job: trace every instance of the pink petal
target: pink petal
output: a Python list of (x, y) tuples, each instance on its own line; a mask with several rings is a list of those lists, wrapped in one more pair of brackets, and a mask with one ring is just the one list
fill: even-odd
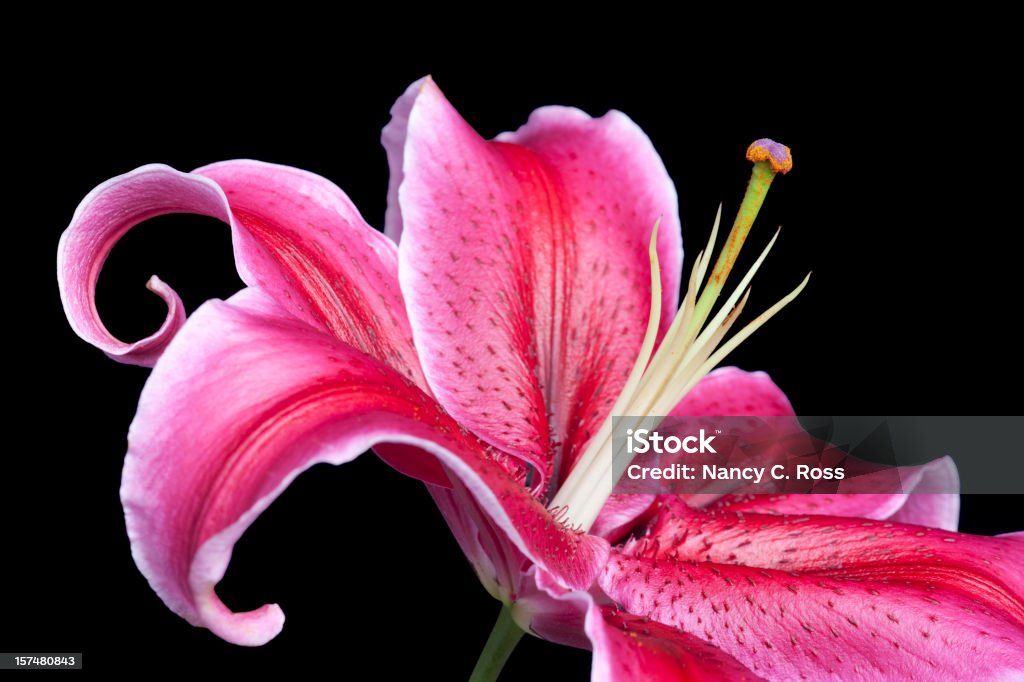
[(625, 536), (652, 507), (658, 498), (654, 495), (644, 494), (613, 494), (607, 499), (589, 533), (605, 538), (613, 543)]
[(638, 679), (657, 681), (716, 682), (722, 680), (754, 682), (763, 679), (722, 650), (696, 636), (645, 618), (635, 616), (608, 606), (601, 607), (591, 602), (586, 619), (586, 631), (592, 642), (594, 653), (591, 680), (597, 682), (631, 682)]
[(514, 605), (513, 612), (516, 622), (546, 640), (593, 650), (592, 680), (602, 682), (644, 680), (686, 680), (690, 681), (741, 680), (761, 680), (725, 652), (692, 635), (602, 603), (607, 597), (583, 592), (567, 590), (556, 583), (543, 571), (531, 570), (539, 596), (531, 595)]
[(954, 531), (958, 528), (960, 506), (960, 494), (928, 492), (930, 490), (959, 490), (959, 477), (955, 462), (948, 456), (918, 467), (907, 467), (919, 470), (919, 476), (914, 484), (915, 494), (906, 495), (904, 505), (889, 518), (902, 523), (915, 524), (947, 530)]
[(959, 516), (959, 494), (930, 492), (934, 490), (959, 490), (959, 481), (955, 464), (951, 458), (944, 457), (922, 465), (899, 468), (902, 487), (908, 493), (894, 494), (852, 493), (846, 494), (797, 494), (725, 496), (711, 503), (709, 507), (734, 511), (800, 515), (814, 514), (884, 520), (927, 526), (947, 530), (956, 530)]
[(901, 524), (823, 516), (801, 517), (698, 511), (679, 504), (666, 506), (647, 537), (615, 551), (599, 584), (609, 595), (629, 611), (700, 636), (768, 679), (817, 679), (829, 676), (839, 679), (1008, 679), (1024, 673), (1024, 579), (1019, 568), (1024, 562), (1024, 543), (1006, 539), (969, 536)]
[(567, 589), (544, 571), (532, 565), (523, 575), (518, 598), (512, 605), (512, 616), (521, 629), (549, 642), (590, 650), (591, 644), (584, 627), (587, 610), (593, 599), (589, 593)]
[[(959, 495), (928, 492), (959, 490), (959, 481), (955, 464), (948, 456), (918, 467), (903, 467), (903, 488), (914, 494), (762, 495), (749, 496), (688, 495), (690, 506), (701, 507), (713, 504), (730, 507), (734, 511), (757, 511), (770, 513), (815, 514), (885, 519), (951, 530), (957, 529), (959, 513)], [(732, 366), (714, 370), (690, 392), (671, 413), (678, 416), (786, 416), (795, 414), (787, 397), (765, 372), (747, 372)]]
[[(734, 367), (722, 367), (711, 372), (700, 381), (669, 414), (673, 416), (789, 416), (795, 414), (787, 397), (765, 372), (750, 372)], [(721, 494), (693, 494), (684, 496), (688, 504), (695, 507), (706, 506), (725, 496)]]
[(476, 573), (481, 583), (491, 596), (505, 603), (510, 603), (519, 599), (524, 576), (521, 568), (530, 562), (510, 540), (507, 534), (498, 529), (488, 515), (456, 479), (451, 488), (428, 484), (428, 490), (442, 514), (460, 547)]
[(403, 228), (402, 214), (399, 199), (399, 190), (404, 178), (404, 160), (406, 139), (410, 114), (420, 92), (428, 81), (430, 77), (424, 77), (411, 84), (390, 109), (391, 119), (382, 131), (381, 141), (387, 155), (389, 167), (389, 181), (385, 219), (385, 234), (399, 244)]
[(750, 372), (734, 367), (722, 367), (711, 372), (696, 385), (670, 413), (674, 416), (787, 416), (795, 414), (787, 397), (765, 372)]
[[(666, 325), (674, 311), (679, 284), (681, 246), (674, 188), (650, 142), (634, 123), (617, 111), (595, 120), (573, 108), (546, 108), (534, 112), (528, 124), (515, 133), (500, 136), (500, 142), (484, 142), (457, 113), (433, 82), (426, 78), (396, 105), (396, 118), (386, 135), (394, 164), (400, 156), (402, 179), (398, 194), (403, 229), (400, 250), (400, 276), (417, 345), (430, 386), (448, 411), (487, 441), (534, 464), (542, 478), (549, 478), (561, 459), (569, 465), (610, 408), (638, 351), (649, 310), (650, 273), (647, 246), (655, 220), (662, 217), (659, 242), (664, 291), (663, 315)], [(404, 146), (400, 155), (394, 149), (405, 116)]]
[(213, 183), (199, 179), (192, 180), (166, 167), (150, 165), (106, 181), (87, 195), (77, 208), (69, 226), (60, 239), (57, 258), (57, 273), (61, 299), (71, 327), (82, 338), (102, 350), (109, 356), (124, 363), (152, 366), (185, 320), (184, 306), (174, 291), (154, 276), (146, 286), (168, 304), (168, 312), (164, 322), (154, 334), (134, 343), (126, 343), (113, 337), (100, 320), (95, 303), (94, 292), (101, 268), (116, 241), (132, 226), (154, 216), (174, 212), (202, 213), (226, 220), (228, 216), (223, 196)]
[(404, 377), (378, 361), (295, 319), (257, 290), (249, 288), (227, 302), (211, 301), (197, 310), (165, 352), (146, 385), (131, 430), (121, 493), (134, 557), (155, 590), (173, 611), (230, 641), (250, 645), (262, 644), (279, 632), (284, 616), (275, 604), (246, 613), (233, 613), (222, 604), (213, 589), (226, 570), (233, 546), (243, 532), (299, 473), (318, 462), (345, 463), (379, 443), (399, 443), (438, 460), (520, 552), (570, 587), (587, 587), (607, 557), (606, 541), (564, 529), (521, 485), (524, 474), (463, 430), (430, 398)]
[(323, 178), (301, 170), (252, 161), (228, 161), (185, 174), (161, 165), (145, 166), (100, 185), (82, 201), (58, 249), (58, 279), (66, 313), (73, 328), (83, 338), (121, 361), (151, 366), (184, 321), (184, 311), (174, 291), (154, 278), (149, 286), (169, 303), (168, 319), (157, 333), (133, 345), (120, 342), (107, 332), (96, 311), (93, 294), (102, 265), (116, 241), (130, 228), (152, 217), (172, 213), (196, 213), (217, 218), (231, 225), (237, 267), (244, 282), (264, 288), (289, 312), (381, 360), (423, 385), (397, 280), (397, 253), (394, 244), (368, 226), (342, 191)]

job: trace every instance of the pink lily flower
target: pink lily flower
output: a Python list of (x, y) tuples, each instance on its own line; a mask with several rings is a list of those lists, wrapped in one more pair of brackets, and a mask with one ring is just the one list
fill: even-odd
[[(723, 253), (711, 268), (711, 248), (698, 256), (680, 308), (682, 253), (674, 187), (648, 138), (618, 111), (596, 119), (562, 106), (539, 109), (520, 130), (486, 142), (462, 119), (429, 78), (413, 84), (397, 102), (383, 137), (391, 168), (385, 233), (373, 230), (337, 186), (309, 172), (252, 161), (227, 161), (184, 173), (159, 165), (145, 166), (98, 186), (80, 205), (58, 248), (58, 279), (68, 319), (78, 335), (121, 362), (153, 366), (130, 431), (121, 492), (134, 559), (160, 598), (177, 614), (235, 644), (261, 645), (280, 633), (285, 616), (275, 604), (239, 614), (221, 602), (214, 590), (243, 531), (302, 471), (320, 462), (343, 464), (371, 448), (392, 467), (424, 481), (485, 588), (505, 605), (474, 676), (492, 680), (524, 630), (552, 641), (593, 649), (593, 679), (1009, 679), (1024, 674), (1024, 548), (1020, 535), (986, 538), (956, 534), (956, 495), (809, 495), (693, 498), (612, 495), (611, 469), (604, 452), (611, 414), (792, 415), (788, 399), (765, 374), (714, 368), (739, 343), (795, 296), (802, 286), (728, 340), (725, 336), (746, 302), (749, 282), (774, 240), (716, 313), (712, 310), (774, 173), (789, 170), (788, 149), (764, 140), (751, 147), (755, 176)], [(95, 310), (94, 290), (104, 259), (124, 232), (148, 218), (177, 211), (218, 217), (232, 229), (236, 266), (247, 287), (226, 301), (209, 301), (188, 317), (174, 291), (154, 276), (148, 286), (168, 303), (167, 319), (155, 335), (127, 344), (108, 333)], [(955, 482), (956, 472), (947, 459), (917, 469), (911, 483)]]

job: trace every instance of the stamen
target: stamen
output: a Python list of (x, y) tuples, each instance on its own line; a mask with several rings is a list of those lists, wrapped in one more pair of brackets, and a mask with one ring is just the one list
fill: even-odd
[(611, 411), (552, 500), (552, 509), (561, 521), (589, 530), (614, 486), (612, 442), (613, 415), (633, 416), (651, 428), (656, 428), (658, 419), (672, 410), (699, 381), (741, 343), (796, 297), (807, 284), (810, 274), (789, 294), (756, 318), (727, 341), (723, 341), (749, 299), (751, 281), (775, 243), (779, 233), (775, 234), (713, 318), (707, 322), (753, 224), (775, 174), (788, 172), (793, 166), (789, 148), (767, 139), (755, 141), (747, 150), (747, 157), (754, 165), (747, 190), (727, 240), (705, 285), (704, 281), (714, 247), (721, 215), (720, 205), (707, 248), (696, 257), (682, 304), (657, 351), (653, 352), (660, 322), (661, 288), (657, 249), (658, 222), (653, 229), (649, 249), (651, 268), (651, 305), (646, 332), (630, 374)]

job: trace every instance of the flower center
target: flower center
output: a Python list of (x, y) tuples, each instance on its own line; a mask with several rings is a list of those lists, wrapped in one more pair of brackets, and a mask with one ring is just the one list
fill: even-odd
[(792, 291), (723, 343), (724, 339), (746, 304), (750, 291), (750, 282), (779, 237), (777, 232), (713, 317), (712, 312), (776, 174), (788, 172), (793, 167), (789, 147), (762, 138), (749, 146), (746, 157), (755, 163), (746, 192), (728, 237), (705, 284), (721, 216), (721, 206), (716, 217), (707, 248), (697, 256), (681, 306), (656, 352), (654, 348), (661, 316), (661, 283), (656, 244), (658, 224), (653, 229), (649, 250), (651, 269), (651, 298), (648, 325), (639, 353), (623, 389), (608, 416), (552, 500), (552, 511), (575, 527), (589, 530), (616, 483), (613, 472), (612, 415), (645, 418), (644, 424), (656, 429), (658, 418), (669, 413), (696, 384), (742, 342), (795, 298), (807, 284), (810, 274)]

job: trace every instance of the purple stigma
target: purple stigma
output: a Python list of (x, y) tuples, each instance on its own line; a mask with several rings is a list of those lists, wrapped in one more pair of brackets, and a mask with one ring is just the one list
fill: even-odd
[(792, 169), (793, 163), (790, 149), (784, 145), (767, 138), (761, 138), (752, 143), (748, 148), (746, 155), (747, 159), (754, 162), (765, 161), (769, 163), (773, 171), (785, 174)]

